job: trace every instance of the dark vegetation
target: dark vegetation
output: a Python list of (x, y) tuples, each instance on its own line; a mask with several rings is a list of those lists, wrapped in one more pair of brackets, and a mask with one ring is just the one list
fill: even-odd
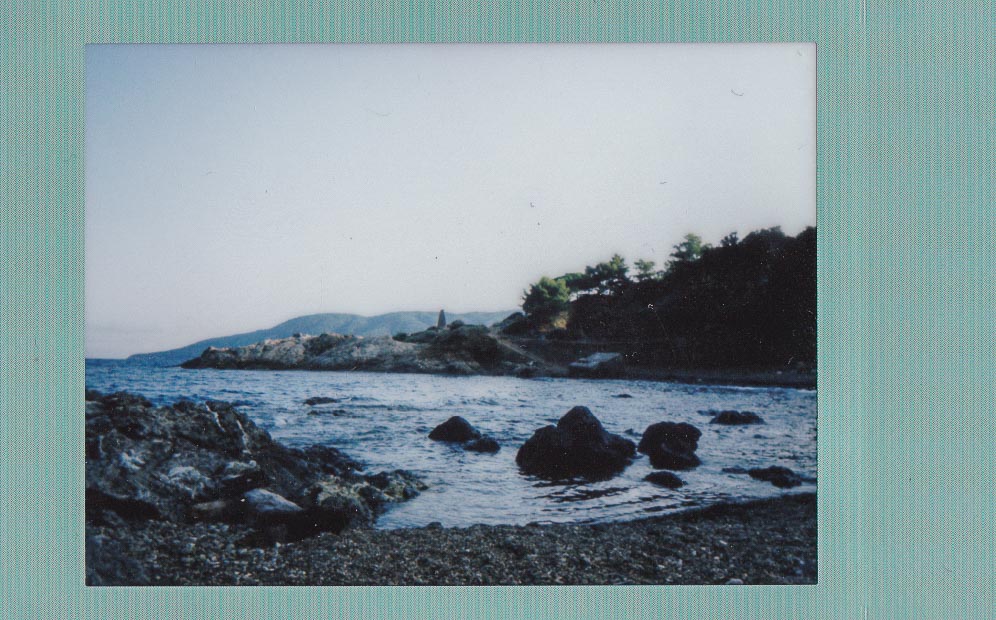
[(636, 260), (632, 271), (620, 255), (580, 271), (538, 281), (524, 293), (524, 319), (504, 325), (508, 335), (541, 336), (547, 339), (612, 343), (633, 364), (672, 366), (812, 366), (816, 356), (816, 229), (810, 226), (795, 237), (785, 235), (779, 227), (755, 231), (740, 240), (735, 232), (725, 237), (717, 248), (704, 243), (692, 233), (674, 247), (669, 263), (660, 271), (652, 261)]

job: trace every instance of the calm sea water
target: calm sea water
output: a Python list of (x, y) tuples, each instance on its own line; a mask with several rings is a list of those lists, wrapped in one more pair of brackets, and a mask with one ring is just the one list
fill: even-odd
[[(369, 473), (397, 467), (415, 472), (431, 485), (420, 497), (395, 507), (377, 521), (380, 528), (414, 527), (440, 521), (444, 526), (541, 522), (598, 522), (626, 520), (729, 500), (769, 497), (787, 492), (747, 476), (722, 473), (722, 468), (781, 465), (811, 477), (817, 477), (816, 392), (811, 390), (704, 386), (638, 381), (469, 377), (351, 372), (192, 370), (136, 366), (120, 361), (86, 360), (86, 387), (105, 392), (124, 390), (139, 394), (162, 406), (181, 399), (230, 401), (284, 445), (301, 447), (313, 444), (331, 445), (364, 462)], [(688, 485), (676, 490), (661, 489), (641, 479), (653, 469), (642, 455), (621, 474), (607, 481), (555, 484), (520, 474), (514, 460), (517, 449), (540, 427), (554, 423), (574, 405), (586, 405), (610, 432), (622, 434), (637, 442), (645, 427), (659, 421), (690, 422), (703, 432), (697, 452), (704, 464), (694, 470), (677, 473)], [(499, 441), (503, 449), (495, 455), (474, 453), (427, 439), (432, 427), (457, 414)], [(710, 417), (700, 412), (718, 409), (751, 410), (761, 415), (767, 424), (729, 427), (708, 424)], [(311, 408), (302, 402), (312, 396), (330, 396), (340, 402)], [(804, 485), (788, 492), (814, 491), (816, 485)]]

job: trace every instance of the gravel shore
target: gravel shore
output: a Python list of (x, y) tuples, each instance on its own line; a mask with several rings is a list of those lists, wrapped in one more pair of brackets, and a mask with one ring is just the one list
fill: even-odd
[[(788, 494), (776, 499), (714, 506), (661, 517), (618, 523), (581, 525), (475, 526), (464, 528), (429, 527), (397, 530), (352, 529), (285, 544), (252, 545), (250, 530), (223, 524), (181, 524), (150, 520), (113, 527), (88, 525), (88, 582), (97, 585), (397, 585), (722, 584), (815, 584), (817, 577), (817, 533), (815, 494)], [(102, 566), (100, 584), (90, 579), (93, 557), (117, 566)], [(109, 583), (105, 575), (119, 575)]]

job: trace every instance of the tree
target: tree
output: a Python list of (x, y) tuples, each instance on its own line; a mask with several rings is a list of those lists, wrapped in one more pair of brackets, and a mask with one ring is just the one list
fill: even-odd
[(673, 258), (674, 262), (690, 262), (696, 260), (701, 257), (703, 250), (707, 249), (710, 247), (702, 243), (702, 238), (693, 233), (685, 234), (684, 240), (680, 243), (674, 246), (674, 250), (670, 256)]
[(584, 275), (585, 290), (595, 290), (600, 294), (605, 294), (611, 292), (619, 292), (630, 282), (627, 276), (628, 268), (624, 258), (618, 254), (614, 254), (609, 261), (586, 267)]
[(586, 276), (582, 273), (572, 272), (560, 276), (554, 279), (564, 283), (568, 290), (571, 296), (576, 297), (578, 293), (582, 292), (590, 288), (588, 285)]
[(641, 282), (653, 279), (657, 276), (654, 270), (656, 265), (654, 261), (644, 260), (640, 259), (635, 261), (634, 264), (637, 270), (637, 280)]
[(721, 241), (721, 247), (725, 248), (730, 247), (736, 246), (739, 241), (738, 232), (734, 231), (725, 236)]
[(570, 291), (565, 283), (559, 279), (554, 279), (544, 276), (524, 294), (523, 311), (532, 321), (537, 322), (547, 321), (562, 312), (569, 308)]

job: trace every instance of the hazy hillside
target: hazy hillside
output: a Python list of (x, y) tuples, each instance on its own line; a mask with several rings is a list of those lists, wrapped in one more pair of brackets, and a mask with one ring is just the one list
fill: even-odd
[[(137, 363), (160, 366), (176, 365), (198, 356), (209, 346), (222, 347), (236, 347), (248, 345), (270, 338), (287, 338), (295, 333), (318, 334), (329, 332), (365, 336), (392, 335), (399, 332), (417, 332), (436, 324), (438, 312), (398, 312), (370, 317), (348, 314), (325, 313), (294, 318), (271, 328), (245, 333), (203, 340), (181, 348), (159, 352), (132, 355), (127, 360)], [(506, 317), (516, 310), (508, 310), (499, 312), (480, 312), (461, 314), (447, 314), (447, 321), (461, 320), (466, 323), (490, 325)]]

